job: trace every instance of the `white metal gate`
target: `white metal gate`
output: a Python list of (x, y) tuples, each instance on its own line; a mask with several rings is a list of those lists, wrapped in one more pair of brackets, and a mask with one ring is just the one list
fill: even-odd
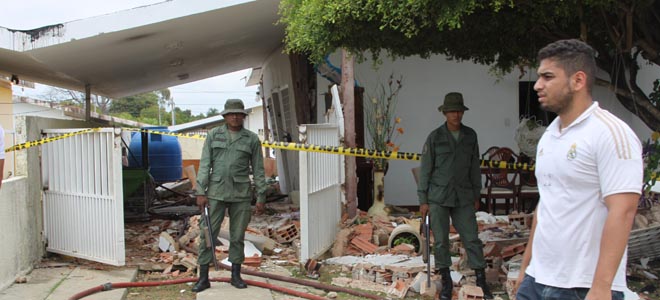
[[(96, 131), (71, 137), (42, 145), (42, 181), (43, 189), (44, 231), (48, 251), (119, 266), (125, 265), (125, 255), (121, 152), (120, 129), (104, 128)], [(79, 129), (49, 129), (42, 132), (49, 138), (81, 130)]]
[[(304, 262), (309, 258), (315, 258), (327, 251), (333, 244), (341, 217), (341, 200), (342, 196), (341, 185), (343, 181), (343, 157), (339, 155), (299, 151), (300, 183), (300, 207), (301, 229), (301, 244), (300, 261)], [(339, 146), (339, 130), (337, 125), (331, 124), (315, 124), (313, 125), (301, 125), (302, 132), (306, 131), (307, 137), (306, 143), (318, 145)]]

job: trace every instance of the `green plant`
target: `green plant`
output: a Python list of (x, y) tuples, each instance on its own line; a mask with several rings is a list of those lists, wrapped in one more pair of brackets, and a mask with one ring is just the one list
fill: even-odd
[(397, 246), (401, 244), (408, 244), (414, 246), (415, 250), (415, 252), (418, 252), (420, 248), (420, 242), (414, 234), (404, 232), (398, 235), (394, 238), (392, 242), (392, 246)]
[(660, 168), (660, 132), (655, 131), (651, 134), (651, 138), (644, 143), (642, 156), (644, 165), (643, 194), (640, 200), (640, 207), (645, 207), (650, 206), (653, 199), (651, 192), (651, 188), (655, 185), (658, 178), (658, 172)]
[[(388, 78), (387, 86), (381, 83), (372, 94), (368, 94), (368, 101), (365, 101), (365, 113), (367, 130), (371, 138), (369, 143), (369, 147), (377, 151), (398, 151), (400, 147), (395, 144), (396, 138), (404, 133), (404, 129), (399, 125), (402, 120), (394, 115), (398, 99), (399, 92), (402, 87), (402, 77), (395, 79), (393, 74)], [(374, 159), (375, 166), (377, 170), (387, 170), (387, 161), (384, 159)]]

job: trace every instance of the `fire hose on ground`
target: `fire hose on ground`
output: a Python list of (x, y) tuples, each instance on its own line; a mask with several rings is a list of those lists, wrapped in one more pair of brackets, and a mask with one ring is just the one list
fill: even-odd
[[(243, 269), (241, 273), (249, 275), (307, 286), (328, 291), (340, 292), (349, 294), (360, 297), (377, 300), (383, 300), (386, 298), (371, 294), (346, 288), (329, 285), (317, 282), (261, 272)], [(147, 287), (157, 286), (178, 284), (190, 282), (196, 282), (199, 278), (187, 278), (174, 280), (147, 282), (131, 282), (109, 283), (94, 287), (76, 294), (69, 298), (69, 300), (77, 300), (99, 292), (107, 291), (118, 288)], [(298, 297), (315, 300), (327, 299), (323, 297), (286, 288), (263, 282), (251, 280), (244, 280), (248, 285), (260, 287)], [(223, 277), (221, 278), (209, 278), (210, 281), (219, 282), (229, 282), (230, 278)], [(229, 267), (222, 265), (223, 268), (229, 269)]]

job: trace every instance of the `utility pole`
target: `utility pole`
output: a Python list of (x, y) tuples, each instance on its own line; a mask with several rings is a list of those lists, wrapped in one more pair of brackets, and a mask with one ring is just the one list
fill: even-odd
[(176, 125), (175, 118), (175, 105), (174, 100), (172, 97), (170, 100), (171, 108), (171, 110), (172, 126)]
[(159, 99), (158, 102), (158, 124), (160, 127), (161, 123), (161, 111), (162, 99)]
[[(341, 98), (343, 102), (344, 122), (344, 147), (355, 148), (356, 146), (355, 119), (354, 80), (354, 56), (347, 49), (342, 49)], [(357, 194), (357, 184), (356, 161), (354, 156), (345, 156), (345, 181), (346, 212), (349, 218), (355, 217), (357, 213), (357, 207), (358, 203)]]

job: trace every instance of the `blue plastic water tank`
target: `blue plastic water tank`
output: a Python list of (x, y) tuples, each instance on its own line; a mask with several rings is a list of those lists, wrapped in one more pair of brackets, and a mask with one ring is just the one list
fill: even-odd
[[(176, 181), (182, 178), (182, 154), (180, 144), (177, 137), (172, 136), (148, 133), (148, 154), (150, 169), (150, 173), (156, 182), (167, 182)], [(129, 163), (129, 167), (142, 167), (142, 142), (141, 133), (135, 131), (132, 135), (129, 147), (131, 153), (128, 158)], [(169, 132), (166, 127), (145, 127), (142, 129), (147, 129), (156, 131)]]

